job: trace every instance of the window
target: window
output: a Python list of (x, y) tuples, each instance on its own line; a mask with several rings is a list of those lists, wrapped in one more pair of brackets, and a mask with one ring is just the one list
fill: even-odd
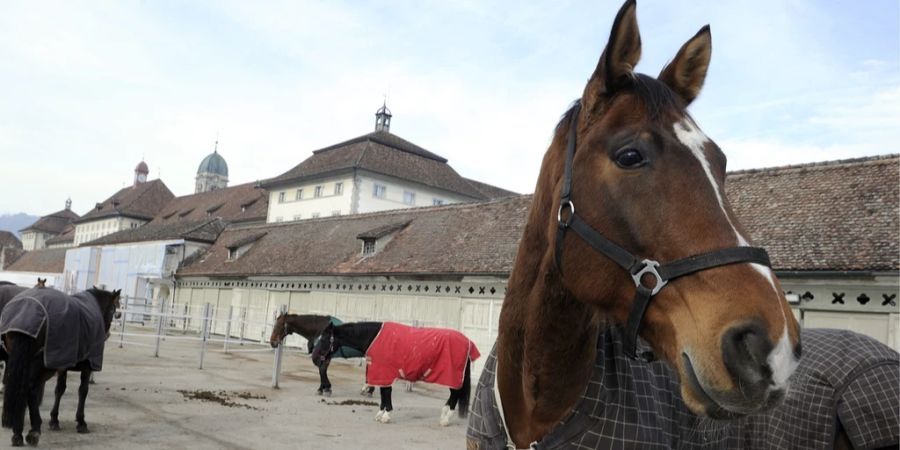
[(279, 203), (283, 203), (285, 200), (285, 192), (280, 192), (278, 197), (278, 201)]
[(341, 211), (339, 210), (333, 210), (331, 213), (332, 216), (339, 216), (341, 215)]
[(314, 197), (316, 197), (317, 198), (322, 196), (323, 191), (323, 187), (321, 186), (316, 186), (314, 192)]
[(275, 222), (278, 223), (283, 222), (283, 217), (279, 216), (275, 218)]
[(302, 199), (303, 189), (297, 189), (296, 192), (295, 196), (295, 200), (300, 200)]
[(294, 221), (301, 220), (301, 215), (299, 214), (295, 215), (294, 214), (293, 219)]
[(336, 182), (334, 188), (334, 195), (342, 195), (343, 191), (343, 183), (341, 182)]
[(373, 197), (380, 198), (385, 198), (386, 194), (386, 186), (379, 184), (375, 184), (374, 187), (373, 193)]
[(405, 191), (404, 192), (403, 202), (408, 205), (414, 205), (415, 203), (415, 192)]
[(316, 212), (315, 212), (311, 214), (311, 218), (318, 218), (320, 217), (320, 213)]
[(433, 201), (433, 205), (437, 206), (442, 205), (444, 204), (444, 200), (436, 198), (434, 198)]
[(228, 260), (234, 260), (238, 258), (239, 257), (238, 250), (237, 248), (228, 248)]
[(363, 254), (366, 255), (374, 254), (375, 252), (375, 240), (373, 239), (365, 239), (363, 242)]

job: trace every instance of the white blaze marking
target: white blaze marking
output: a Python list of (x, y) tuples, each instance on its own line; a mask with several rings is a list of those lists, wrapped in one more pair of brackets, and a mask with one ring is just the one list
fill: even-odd
[[(710, 165), (705, 153), (705, 144), (709, 142), (708, 138), (688, 116), (672, 125), (674, 132), (679, 141), (688, 148), (700, 164), (706, 174), (724, 216), (734, 232), (739, 246), (749, 246), (749, 242), (739, 233), (725, 208), (723, 195), (711, 172)], [(751, 267), (758, 272), (768, 281), (774, 292), (776, 299), (781, 298), (775, 284), (773, 275), (770, 269), (762, 265), (753, 263)], [(786, 327), (787, 323), (786, 314), (783, 307), (778, 304)], [(787, 333), (781, 338), (786, 340)]]
[(775, 389), (783, 389), (786, 385), (788, 379), (798, 365), (798, 361), (793, 352), (790, 342), (787, 326), (785, 326), (781, 337), (775, 347), (767, 358), (767, 363), (772, 371), (772, 379)]

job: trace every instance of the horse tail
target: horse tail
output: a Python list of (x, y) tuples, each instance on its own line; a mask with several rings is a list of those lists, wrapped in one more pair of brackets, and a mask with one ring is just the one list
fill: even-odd
[(31, 391), (35, 380), (32, 368), (34, 356), (38, 349), (37, 340), (21, 333), (11, 332), (6, 335), (7, 348), (9, 352), (5, 376), (7, 384), (4, 390), (4, 400), (2, 408), (3, 425), (17, 429), (21, 429), (24, 425), (24, 416), (28, 395)]
[(459, 418), (466, 418), (469, 411), (469, 406), (471, 386), (470, 375), (471, 373), (470, 368), (472, 363), (471, 359), (467, 359), (467, 361), (462, 385), (459, 390), (458, 411)]

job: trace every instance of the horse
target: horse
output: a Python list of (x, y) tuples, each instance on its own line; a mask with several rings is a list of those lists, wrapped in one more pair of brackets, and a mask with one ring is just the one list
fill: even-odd
[(450, 389), (450, 396), (442, 408), (439, 424), (448, 427), (458, 404), (460, 418), (466, 418), (469, 408), (471, 363), (479, 357), (477, 347), (460, 332), (451, 329), (433, 328), (418, 328), (390, 322), (356, 322), (336, 326), (330, 323), (324, 329), (312, 353), (312, 358), (322, 361), (330, 357), (342, 346), (351, 347), (365, 354), (367, 359), (366, 385), (380, 387), (380, 407), (374, 419), (381, 423), (390, 423), (393, 409), (391, 397), (393, 383), (397, 378), (443, 385)]
[(38, 288), (44, 288), (46, 287), (47, 279), (38, 277), (37, 282), (37, 284), (33, 287)]
[[(521, 448), (827, 448), (841, 439), (833, 431), (855, 429), (854, 446), (897, 445), (897, 353), (878, 343), (851, 333), (804, 331), (803, 336), (764, 250), (754, 247), (724, 196), (726, 156), (701, 130), (685, 108), (701, 93), (711, 55), (711, 31), (707, 25), (687, 41), (656, 78), (634, 72), (642, 49), (633, 0), (627, 0), (616, 15), (607, 45), (583, 92), (562, 117), (545, 154), (500, 314), (497, 341), (487, 360), (478, 385), (467, 432), (467, 448), (475, 450)], [(882, 391), (876, 394), (855, 383), (863, 376)], [(812, 424), (822, 441), (804, 441)], [(864, 404), (863, 412), (854, 412), (849, 404)]]
[[(278, 347), (287, 335), (296, 333), (304, 337), (307, 341), (307, 349), (309, 354), (313, 353), (316, 339), (328, 324), (341, 325), (341, 321), (331, 316), (313, 315), (300, 315), (283, 313), (276, 318), (270, 338), (270, 345), (274, 348)], [(313, 359), (314, 364), (318, 367), (320, 378), (320, 385), (317, 390), (318, 395), (328, 396), (332, 394), (332, 386), (327, 376), (327, 372), (331, 358), (323, 360)], [(366, 355), (348, 347), (341, 347), (333, 356), (344, 358), (352, 358), (362, 357)], [(364, 387), (361, 393), (371, 395), (374, 387)]]
[(30, 413), (31, 429), (24, 440), (31, 445), (38, 445), (42, 421), (39, 410), (46, 381), (56, 373), (58, 379), (49, 427), (54, 430), (59, 430), (58, 412), (60, 399), (66, 388), (66, 371), (71, 370), (80, 371), (81, 379), (76, 417), (78, 434), (89, 432), (84, 416), (84, 405), (92, 372), (101, 370), (104, 343), (108, 336), (113, 318), (118, 315), (120, 290), (106, 291), (95, 287), (70, 297), (57, 290), (38, 288), (23, 291), (8, 303), (0, 316), (0, 332), (5, 347), (9, 355), (7, 384), (4, 393), (3, 414), (8, 420), (13, 432), (11, 442), (13, 446), (22, 446), (26, 405)]

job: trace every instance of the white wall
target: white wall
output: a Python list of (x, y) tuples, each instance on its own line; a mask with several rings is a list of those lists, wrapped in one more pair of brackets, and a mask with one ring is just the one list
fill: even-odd
[(122, 217), (114, 217), (76, 224), (74, 245), (76, 246), (82, 243), (91, 241), (115, 232), (127, 229), (140, 227), (148, 221), (138, 219)]
[(24, 287), (33, 287), (37, 282), (37, 278), (46, 278), (47, 280), (46, 286), (55, 288), (61, 290), (63, 289), (63, 274), (59, 273), (24, 272), (14, 272), (0, 271), (0, 280), (11, 282)]
[[(433, 199), (440, 199), (445, 204), (464, 202), (473, 200), (460, 195), (391, 177), (365, 173), (361, 173), (359, 177), (359, 196), (357, 213), (363, 213), (414, 207), (433, 206)], [(385, 186), (386, 190), (384, 198), (378, 198), (374, 196), (374, 190), (376, 183)], [(404, 195), (406, 191), (415, 193), (415, 202), (411, 205), (404, 202)]]
[[(269, 203), (267, 217), (267, 223), (280, 222), (287, 222), (300, 219), (309, 219), (316, 213), (321, 217), (331, 216), (334, 211), (340, 211), (341, 215), (350, 214), (353, 182), (353, 177), (348, 174), (344, 176), (301, 183), (269, 190)], [(343, 192), (338, 195), (334, 195), (335, 183), (343, 183)], [(318, 198), (314, 196), (316, 186), (322, 186), (322, 196)], [(302, 198), (297, 201), (296, 194), (298, 189), (303, 189)], [(284, 193), (284, 200), (279, 202), (279, 196)]]

